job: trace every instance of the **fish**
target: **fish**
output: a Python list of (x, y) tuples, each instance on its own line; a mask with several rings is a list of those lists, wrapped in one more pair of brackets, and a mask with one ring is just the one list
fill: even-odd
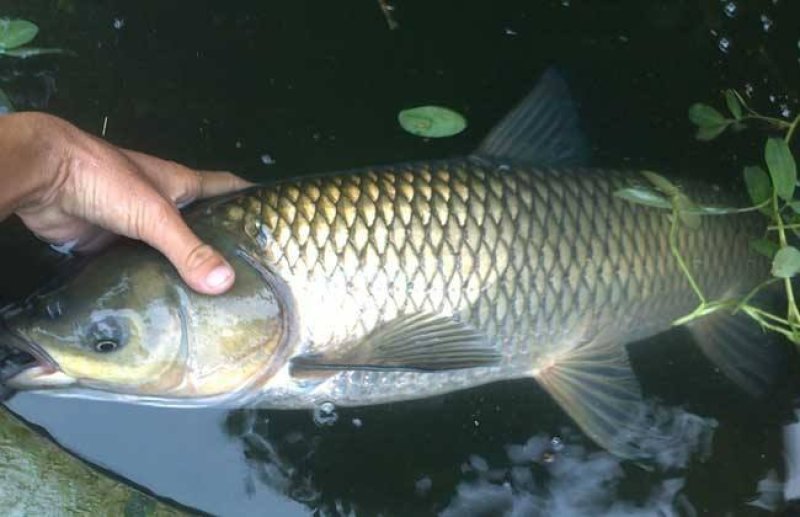
[[(579, 107), (558, 71), (545, 71), (531, 92), (492, 130), (475, 151), (463, 157), (405, 163), (278, 180), (186, 209), (184, 218), (199, 237), (223, 252), (236, 270), (237, 280), (229, 293), (213, 297), (190, 291), (164, 257), (142, 244), (124, 241), (91, 258), (86, 265), (56, 288), (36, 294), (3, 315), (0, 342), (29, 353), (35, 359), (21, 366), (19, 360), (2, 382), (15, 389), (33, 389), (157, 405), (285, 408), (290, 409), (383, 404), (439, 395), (508, 379), (535, 379), (594, 442), (624, 458), (648, 458), (685, 439), (686, 424), (670, 420), (644, 398), (625, 346), (671, 328), (674, 321), (695, 309), (699, 300), (670, 248), (671, 212), (630, 202), (616, 193), (647, 184), (641, 171), (591, 168), (588, 142), (581, 129)], [(677, 246), (708, 299), (731, 298), (745, 294), (769, 277), (769, 262), (748, 249), (750, 241), (764, 233), (758, 214), (702, 216), (695, 228), (679, 228)], [(702, 350), (732, 379), (753, 395), (765, 393), (781, 361), (746, 317), (719, 312), (688, 325)], [(741, 194), (692, 180), (676, 181), (682, 193), (700, 206), (743, 206)]]

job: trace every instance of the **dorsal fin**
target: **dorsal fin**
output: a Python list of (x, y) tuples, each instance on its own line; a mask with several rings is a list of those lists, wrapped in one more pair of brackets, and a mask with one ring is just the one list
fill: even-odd
[(567, 84), (555, 69), (549, 68), (544, 73), (535, 87), (521, 103), (512, 111), (489, 133), (474, 154), (480, 157), (495, 159), (511, 159), (539, 166), (568, 166), (585, 165), (589, 155), (589, 147), (580, 129), (577, 106), (570, 93)]

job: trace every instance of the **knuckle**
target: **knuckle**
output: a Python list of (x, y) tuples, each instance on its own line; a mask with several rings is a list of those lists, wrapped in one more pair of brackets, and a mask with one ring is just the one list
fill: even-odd
[(189, 169), (175, 164), (179, 171), (178, 178), (171, 197), (174, 202), (179, 205), (191, 202), (198, 198), (201, 192), (201, 181), (199, 174)]
[(200, 243), (190, 250), (186, 258), (185, 264), (188, 271), (193, 271), (201, 267), (215, 256), (215, 252), (210, 245), (204, 243)]
[(152, 202), (145, 202), (137, 204), (136, 208), (133, 212), (132, 230), (133, 236), (140, 239), (155, 235), (159, 232), (162, 232), (174, 215), (175, 209), (171, 204), (165, 201), (154, 201)]

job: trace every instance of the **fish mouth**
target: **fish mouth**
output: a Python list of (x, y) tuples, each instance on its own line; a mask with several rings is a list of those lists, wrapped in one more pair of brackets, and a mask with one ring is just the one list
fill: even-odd
[(61, 372), (54, 360), (38, 345), (29, 341), (8, 327), (4, 319), (0, 318), (0, 399), (7, 399), (14, 393), (10, 390), (37, 389), (75, 384), (75, 379)]

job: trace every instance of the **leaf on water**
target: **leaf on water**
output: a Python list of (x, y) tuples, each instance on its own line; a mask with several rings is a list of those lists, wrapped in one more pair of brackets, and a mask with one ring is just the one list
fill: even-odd
[(728, 108), (730, 112), (737, 121), (741, 119), (743, 114), (743, 109), (738, 97), (735, 91), (730, 89), (725, 91), (725, 100)]
[(699, 127), (697, 131), (695, 136), (697, 140), (704, 141), (710, 141), (714, 139), (722, 133), (728, 126), (727, 124), (723, 124), (723, 125)]
[[(744, 178), (747, 190), (754, 205), (759, 205), (770, 199), (772, 195), (772, 186), (768, 174), (759, 166), (746, 166), (744, 169)], [(765, 206), (760, 210), (766, 214), (771, 214), (769, 207)]]
[(672, 208), (672, 203), (660, 193), (648, 188), (642, 187), (630, 187), (618, 190), (614, 192), (615, 196), (630, 202), (655, 208), (668, 209)]
[(0, 49), (0, 56), (14, 57), (15, 58), (24, 59), (37, 56), (46, 55), (58, 54), (75, 55), (74, 52), (60, 48), (49, 48), (27, 47), (19, 48), (11, 50), (4, 50)]
[(772, 259), (777, 252), (780, 248), (779, 243), (765, 239), (757, 239), (753, 240), (749, 243), (751, 249), (756, 252), (767, 257), (768, 258)]
[(0, 115), (11, 113), (15, 111), (14, 107), (9, 97), (5, 93), (1, 88), (0, 90)]
[(765, 149), (765, 158), (774, 187), (778, 195), (786, 201), (791, 201), (795, 190), (797, 179), (797, 175), (796, 164), (788, 145), (782, 138), (768, 138)]
[(699, 229), (701, 222), (700, 209), (684, 194), (681, 193), (675, 196), (673, 203), (679, 219), (685, 226), (691, 229)]
[(800, 250), (792, 246), (786, 246), (777, 251), (774, 257), (772, 267), (772, 275), (779, 278), (790, 278), (796, 275), (800, 270)]
[(398, 121), (402, 128), (413, 135), (432, 138), (439, 138), (453, 136), (463, 131), (467, 126), (466, 119), (458, 113), (450, 109), (438, 106), (422, 106), (401, 111), (398, 115)]
[(7, 50), (13, 49), (19, 47), (28, 43), (34, 39), (38, 33), (39, 29), (34, 23), (26, 20), (16, 19), (0, 18), (0, 49)]
[(724, 115), (714, 108), (708, 105), (700, 103), (694, 103), (689, 109), (688, 115), (690, 120), (699, 127), (712, 127), (722, 125), (726, 125), (730, 122)]
[(661, 192), (668, 197), (672, 197), (677, 195), (680, 193), (680, 189), (665, 177), (655, 172), (647, 170), (640, 171), (653, 186), (654, 186)]

